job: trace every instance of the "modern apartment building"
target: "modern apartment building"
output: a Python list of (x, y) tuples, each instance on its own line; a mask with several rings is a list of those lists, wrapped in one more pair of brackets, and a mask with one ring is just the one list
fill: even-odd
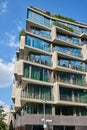
[(41, 130), (45, 129), (54, 130), (87, 130), (87, 25), (65, 17), (58, 15), (53, 15), (49, 13), (51, 12), (41, 10), (33, 7), (27, 8), (27, 12), (26, 27), (25, 36), (21, 36), (19, 49), (17, 50), (16, 54), (15, 69), (14, 73), (15, 77), (15, 81), (13, 85), (12, 98), (15, 106), (15, 110), (14, 119), (15, 117), (14, 128), (16, 130)]

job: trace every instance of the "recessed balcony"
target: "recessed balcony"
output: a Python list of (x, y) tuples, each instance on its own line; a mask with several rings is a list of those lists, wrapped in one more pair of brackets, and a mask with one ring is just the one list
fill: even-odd
[(65, 41), (61, 39), (58, 39), (57, 37), (52, 41), (55, 43), (59, 45), (64, 45), (68, 47), (81, 48), (83, 47), (80, 46), (67, 41)]
[[(51, 57), (43, 55), (42, 54), (42, 59), (40, 55), (39, 55), (34, 56), (36, 55), (30, 55), (32, 56), (29, 56), (28, 60), (32, 62), (44, 65), (48, 66), (52, 66), (52, 62), (49, 60), (46, 59)], [(43, 58), (44, 58), (44, 59), (43, 60)]]
[(61, 69), (61, 71), (69, 72), (81, 74), (85, 74), (85, 70), (83, 66), (81, 65), (76, 65), (70, 64), (66, 61), (67, 62), (63, 62), (63, 60), (59, 60), (61, 61), (58, 61), (58, 67), (57, 65), (56, 69)]
[(63, 83), (69, 85), (69, 84), (74, 85), (86, 87), (85, 75), (84, 77), (84, 75), (76, 74), (69, 73), (65, 72), (58, 72), (58, 75), (56, 72), (55, 76), (54, 81), (55, 82)]
[[(73, 59), (82, 60), (82, 55), (80, 51), (78, 53), (78, 49), (75, 49), (75, 50), (71, 48), (70, 50), (68, 47), (63, 48), (65, 47), (56, 47), (58, 46), (52, 48), (52, 52), (57, 51), (58, 53), (59, 54), (64, 56), (65, 57)], [(76, 52), (76, 50), (77, 50), (77, 51)]]
[[(21, 98), (25, 99), (26, 101), (26, 99), (31, 102), (31, 101), (35, 102), (39, 102), (42, 103), (44, 98), (44, 94), (33, 94), (35, 95), (28, 93), (30, 92), (22, 91), (21, 94)], [(50, 94), (45, 94), (45, 99), (47, 103), (52, 103), (53, 101), (53, 100)]]
[(60, 100), (63, 101), (77, 103), (75, 102), (80, 103), (84, 103), (82, 104), (86, 103), (85, 104), (87, 103), (86, 97), (82, 97), (74, 96), (72, 99), (72, 96), (66, 95), (60, 95)]

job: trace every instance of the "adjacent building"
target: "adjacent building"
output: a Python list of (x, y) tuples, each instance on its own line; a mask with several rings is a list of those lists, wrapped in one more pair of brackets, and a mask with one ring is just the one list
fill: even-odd
[(14, 73), (15, 77), (15, 81), (13, 85), (12, 98), (15, 106), (15, 110), (14, 119), (15, 117), (14, 128), (16, 130), (41, 130), (45, 129), (54, 130), (87, 130), (87, 25), (83, 23), (78, 22), (72, 19), (64, 17), (60, 15), (54, 15), (47, 11), (45, 11), (32, 7), (27, 8), (26, 28), (25, 32), (25, 36), (21, 36), (19, 49), (17, 50), (16, 54), (15, 69)]

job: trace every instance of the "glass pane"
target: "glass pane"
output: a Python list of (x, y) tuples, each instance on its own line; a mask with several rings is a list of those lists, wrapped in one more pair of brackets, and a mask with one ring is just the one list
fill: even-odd
[(29, 78), (29, 65), (25, 64), (24, 65), (24, 77)]

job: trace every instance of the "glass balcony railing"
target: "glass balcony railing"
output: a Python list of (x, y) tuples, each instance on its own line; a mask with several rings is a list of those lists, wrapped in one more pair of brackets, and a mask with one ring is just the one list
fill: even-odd
[(62, 79), (64, 78), (59, 78), (61, 79), (57, 81), (70, 84), (70, 79), (66, 78)]
[(48, 52), (50, 52), (50, 43), (47, 42), (38, 38), (33, 37), (28, 35), (26, 35), (26, 45), (29, 46), (42, 50)]
[(67, 54), (73, 56), (80, 58), (82, 58), (82, 56), (80, 52), (79, 53), (77, 49), (77, 52), (75, 49), (76, 53), (75, 54), (74, 50), (72, 51), (67, 48), (61, 47), (53, 47), (52, 52), (57, 51)]
[(62, 82), (62, 83), (74, 85), (83, 86), (85, 87), (86, 85), (85, 79), (81, 80), (83, 79), (77, 79), (79, 78), (75, 79), (71, 78), (70, 80), (70, 77), (68, 77), (64, 74), (62, 75), (60, 75), (62, 76), (55, 79), (54, 78), (54, 82)]
[(75, 96), (74, 98), (74, 102), (85, 103), (87, 103), (87, 97), (79, 97)]
[(68, 63), (71, 61), (66, 61), (60, 60), (59, 62), (58, 60), (58, 65), (61, 66), (72, 69), (80, 71), (83, 71), (84, 73), (84, 67), (80, 65), (76, 64), (78, 65), (73, 65)]
[(75, 80), (72, 80), (72, 84), (81, 86), (85, 86), (86, 85), (85, 80), (79, 79)]
[(27, 15), (27, 19), (31, 20), (39, 24), (43, 25), (47, 27), (50, 27), (50, 19), (42, 15), (32, 11), (28, 10)]
[(52, 62), (50, 61), (48, 61), (44, 59), (32, 58), (34, 57), (30, 56), (29, 61), (40, 64), (48, 66), (52, 66)]
[(71, 94), (71, 96), (69, 95), (62, 95), (61, 93), (60, 98), (60, 100), (64, 101), (68, 101), (81, 103), (87, 103), (87, 98), (86, 100), (87, 97), (80, 97), (74, 96), (73, 99)]
[(67, 95), (60, 95), (60, 100), (67, 101), (72, 101), (72, 97)]
[(50, 31), (41, 29), (40, 28), (32, 27), (31, 28), (30, 32), (39, 36), (44, 37), (48, 39), (50, 39), (51, 38), (50, 33)]
[(71, 65), (71, 68), (76, 70), (83, 71), (84, 71), (84, 67), (80, 65)]
[[(43, 100), (44, 98), (44, 94), (40, 94), (38, 93), (31, 95), (33, 94), (29, 94), (29, 92), (23, 91), (21, 93), (21, 97), (24, 98), (34, 99)], [(45, 94), (45, 100), (50, 101), (52, 100), (52, 98), (50, 94)]]
[(61, 35), (57, 35), (57, 38), (64, 41), (69, 43), (72, 44), (79, 45), (80, 46), (79, 38), (73, 37), (68, 37), (64, 35), (65, 36)]
[(59, 61), (58, 60), (58, 65), (61, 66), (68, 68), (69, 68), (69, 64), (67, 62)]

